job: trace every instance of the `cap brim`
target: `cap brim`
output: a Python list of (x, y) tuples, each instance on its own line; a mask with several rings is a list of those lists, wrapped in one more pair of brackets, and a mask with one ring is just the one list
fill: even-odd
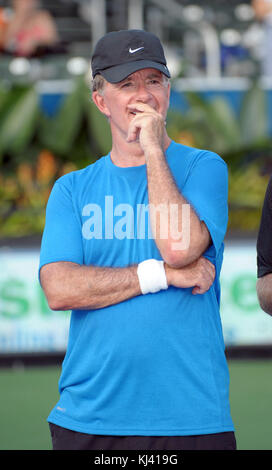
[(152, 68), (156, 69), (160, 71), (169, 78), (171, 78), (170, 73), (166, 65), (148, 60), (139, 60), (132, 62), (127, 62), (127, 63), (108, 68), (104, 70), (100, 70), (99, 72), (108, 82), (113, 83), (117, 83), (123, 80), (133, 73), (139, 70), (148, 68)]

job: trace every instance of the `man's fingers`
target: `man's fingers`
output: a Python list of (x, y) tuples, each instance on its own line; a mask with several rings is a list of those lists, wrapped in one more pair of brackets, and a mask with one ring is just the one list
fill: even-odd
[(137, 140), (139, 136), (139, 133), (141, 129), (141, 125), (140, 124), (139, 119), (137, 119), (139, 115), (135, 115), (129, 126), (127, 137), (127, 142), (133, 142)]
[(127, 142), (132, 142), (136, 140), (137, 140), (140, 129), (140, 127), (139, 127), (135, 125), (129, 127), (127, 138)]
[(199, 286), (195, 286), (192, 291), (192, 294), (195, 295), (199, 294), (203, 294), (208, 291), (211, 285), (212, 284), (206, 284), (208, 285)]
[(192, 291), (193, 296), (194, 295), (199, 294), (203, 294), (208, 291), (212, 284), (212, 282), (206, 282), (202, 284), (194, 287)]
[(146, 139), (155, 139), (161, 141), (161, 137), (163, 126), (166, 126), (162, 115), (157, 112), (154, 108), (147, 104), (142, 102), (137, 102), (135, 103), (131, 103), (127, 106), (135, 115), (132, 120), (129, 126), (127, 137), (127, 142), (133, 142), (140, 141), (141, 135), (141, 130), (146, 129), (150, 134), (146, 133)]
[(136, 117), (141, 117), (142, 115), (149, 116), (155, 116), (159, 119), (163, 120), (164, 123), (165, 121), (162, 115), (149, 105), (145, 103), (140, 102), (138, 103), (132, 103), (128, 105), (128, 108), (132, 111), (136, 113)]
[(140, 113), (135, 115), (129, 126), (127, 138), (127, 142), (131, 142), (137, 140), (138, 136), (139, 138), (139, 133), (144, 124), (144, 119), (150, 116), (150, 113)]
[(150, 113), (151, 111), (152, 113), (157, 112), (151, 106), (145, 103), (139, 102), (135, 103), (132, 103), (127, 106), (127, 107), (133, 111), (148, 112)]
[(214, 264), (205, 258), (204, 257), (202, 258), (203, 262), (203, 266), (204, 270), (210, 274), (214, 279), (215, 275), (215, 268)]
[(193, 288), (192, 293), (194, 295), (198, 294), (202, 294), (209, 290), (209, 289), (213, 283), (215, 278), (215, 269), (214, 265), (210, 261), (203, 257), (201, 260), (202, 265), (201, 268), (201, 272), (198, 284)]
[(192, 291), (192, 294), (195, 295), (203, 293), (203, 291), (202, 293), (200, 287), (194, 287)]

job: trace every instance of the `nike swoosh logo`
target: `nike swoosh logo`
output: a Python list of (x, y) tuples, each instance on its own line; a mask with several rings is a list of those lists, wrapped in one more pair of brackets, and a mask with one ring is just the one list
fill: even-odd
[(138, 47), (140, 48), (132, 49), (130, 47), (129, 52), (130, 53), (132, 54), (140, 50), (144, 49), (144, 47)]

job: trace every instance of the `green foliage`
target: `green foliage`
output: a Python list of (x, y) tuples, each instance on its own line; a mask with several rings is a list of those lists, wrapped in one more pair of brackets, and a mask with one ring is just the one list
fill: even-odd
[(253, 144), (260, 142), (264, 139), (268, 137), (267, 103), (265, 92), (258, 86), (259, 85), (255, 83), (245, 96), (243, 102), (240, 115), (240, 122), (241, 140), (244, 145)]
[(74, 83), (72, 92), (64, 96), (58, 112), (52, 117), (47, 116), (41, 109), (38, 95), (34, 86), (14, 85), (10, 90), (0, 85), (0, 203), (0, 237), (14, 237), (41, 233), (44, 225), (45, 207), (54, 181), (63, 174), (84, 167), (109, 151), (111, 147), (110, 131), (108, 122), (99, 112), (90, 99), (90, 93), (84, 80), (81, 76)]
[(5, 94), (3, 90), (0, 91), (0, 155), (5, 153), (17, 154), (25, 150), (33, 137), (35, 130), (35, 124), (38, 114), (38, 97), (36, 91), (33, 87), (17, 87)]
[(197, 136), (197, 127), (201, 126), (205, 130), (205, 134), (209, 139), (207, 139), (207, 147), (214, 150), (215, 148), (218, 153), (237, 148), (240, 142), (239, 126), (237, 126), (237, 120), (232, 110), (226, 101), (226, 100), (220, 97), (210, 101), (208, 101), (194, 93), (187, 93), (188, 101), (190, 105), (189, 115), (196, 116), (198, 125), (194, 130), (195, 139)]
[[(72, 92), (64, 95), (58, 112), (52, 117), (41, 111), (38, 95), (34, 86), (15, 85), (9, 90), (0, 85), (0, 155), (10, 157), (11, 164), (18, 164), (18, 155), (23, 156), (19, 161), (34, 161), (29, 158), (29, 150), (36, 152), (36, 158), (43, 149), (50, 150), (61, 162), (73, 161), (77, 168), (85, 165), (105, 154), (111, 149), (110, 129), (106, 119), (96, 108), (92, 102), (90, 92), (83, 78), (80, 77), (74, 81)], [(78, 154), (82, 155), (79, 162), (77, 158)]]
[(255, 83), (251, 87), (245, 94), (242, 102), (240, 114), (237, 116), (224, 97), (217, 97), (212, 100), (208, 100), (196, 93), (190, 92), (184, 93), (190, 108), (181, 116), (179, 112), (170, 110), (168, 121), (168, 129), (169, 133), (176, 134), (185, 130), (189, 130), (197, 147), (213, 150), (223, 156), (236, 156), (240, 164), (241, 153), (245, 154), (252, 149), (258, 149), (271, 144), (268, 132), (267, 102), (265, 92)]
[(53, 118), (44, 115), (41, 117), (39, 129), (39, 140), (44, 147), (60, 155), (64, 155), (68, 154), (78, 134), (82, 123), (83, 107), (83, 100), (82, 98), (83, 92), (82, 88), (83, 84), (80, 80), (75, 85), (73, 92), (69, 94), (64, 98), (59, 111)]

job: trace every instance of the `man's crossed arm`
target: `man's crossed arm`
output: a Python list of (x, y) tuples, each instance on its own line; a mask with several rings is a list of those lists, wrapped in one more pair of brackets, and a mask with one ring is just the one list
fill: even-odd
[[(140, 286), (137, 273), (137, 265), (121, 268), (100, 267), (80, 265), (69, 262), (57, 262), (44, 265), (41, 269), (40, 275), (41, 283), (45, 293), (49, 306), (53, 310), (72, 310), (78, 309), (85, 310), (101, 308), (118, 303), (141, 294)], [(183, 268), (173, 268), (165, 264), (165, 269), (168, 286), (174, 286), (180, 288), (193, 288), (192, 294), (202, 294), (208, 290), (214, 281), (215, 273), (214, 265), (204, 257), (200, 257), (198, 260)]]

